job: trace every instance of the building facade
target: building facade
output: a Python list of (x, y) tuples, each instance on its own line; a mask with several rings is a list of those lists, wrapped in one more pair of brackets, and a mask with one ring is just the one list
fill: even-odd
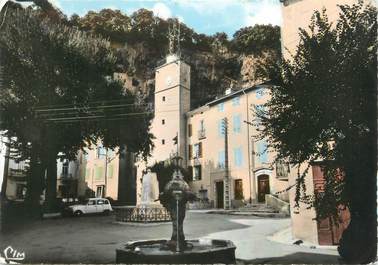
[[(264, 139), (257, 139), (258, 132), (252, 124), (257, 122), (254, 108), (260, 108), (269, 97), (270, 86), (266, 85), (261, 85), (235, 91), (228, 90), (225, 95), (199, 108), (187, 113), (187, 120), (188, 132), (187, 136), (188, 150), (188, 166), (193, 172), (192, 188), (202, 196), (208, 198), (216, 208), (224, 208), (227, 204), (233, 207), (238, 207), (247, 202), (264, 203), (266, 194), (275, 194), (287, 188), (287, 175), (277, 175), (276, 166), (271, 164), (274, 160), (274, 153), (267, 149), (267, 144)], [(288, 199), (287, 193), (280, 193), (279, 197), (284, 200)]]
[(134, 165), (135, 161), (134, 154), (129, 152), (125, 149), (116, 148), (115, 150), (103, 147), (100, 143), (84, 150), (86, 151), (80, 153), (81, 159), (79, 170), (80, 173), (78, 191), (79, 195), (86, 197), (106, 197), (118, 202), (120, 204), (136, 205), (136, 169)]
[[(222, 208), (238, 207), (250, 202), (265, 202), (265, 194), (274, 194), (287, 188), (288, 182), (287, 175), (282, 175), (277, 178), (276, 166), (272, 164), (274, 160), (274, 153), (267, 150), (265, 141), (256, 139), (257, 132), (251, 124), (257, 119), (253, 109), (255, 105), (258, 109), (269, 97), (269, 85), (262, 85), (236, 91), (229, 89), (225, 95), (194, 110), (190, 110), (190, 66), (183, 61), (179, 56), (172, 54), (167, 56), (165, 63), (156, 68), (154, 116), (150, 132), (156, 137), (153, 141), (155, 146), (150, 158), (146, 161), (139, 161), (137, 177), (138, 194), (141, 194), (141, 180), (146, 169), (155, 163), (169, 159), (177, 152), (183, 159), (183, 166), (188, 168), (192, 174), (192, 180), (189, 184), (198, 197), (209, 202), (213, 207)], [(284, 192), (279, 195), (283, 200), (288, 200), (288, 194)], [(177, 146), (173, 139), (177, 136)]]

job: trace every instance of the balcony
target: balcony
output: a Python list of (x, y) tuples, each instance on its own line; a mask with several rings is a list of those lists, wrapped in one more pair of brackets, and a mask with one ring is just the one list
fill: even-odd
[(198, 133), (198, 139), (200, 140), (206, 138), (206, 133), (205, 129), (201, 129), (203, 130), (199, 130)]

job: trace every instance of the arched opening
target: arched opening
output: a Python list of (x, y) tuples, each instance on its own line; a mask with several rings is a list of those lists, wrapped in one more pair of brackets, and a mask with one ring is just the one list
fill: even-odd
[(269, 177), (268, 175), (262, 175), (258, 176), (258, 202), (265, 202), (265, 196), (266, 194), (270, 194), (270, 190)]

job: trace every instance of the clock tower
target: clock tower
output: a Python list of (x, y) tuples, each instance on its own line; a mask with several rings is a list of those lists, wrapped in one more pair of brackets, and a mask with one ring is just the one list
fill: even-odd
[[(174, 54), (168, 55), (164, 64), (156, 68), (155, 83), (155, 99), (154, 118), (151, 130), (155, 137), (154, 142), (155, 145), (151, 161), (153, 163), (156, 161), (163, 161), (167, 159), (178, 151), (179, 156), (183, 158), (183, 165), (186, 165), (186, 131), (187, 127), (185, 114), (190, 110), (190, 66), (183, 61), (178, 55)], [(177, 144), (176, 146), (173, 139), (178, 136)]]

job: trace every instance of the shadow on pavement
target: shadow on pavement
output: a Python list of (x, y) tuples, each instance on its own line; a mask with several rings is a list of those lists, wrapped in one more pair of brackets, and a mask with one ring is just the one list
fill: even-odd
[(262, 258), (250, 260), (242, 260), (238, 261), (238, 264), (342, 264), (339, 256), (333, 255), (321, 254), (301, 252), (291, 254), (280, 257)]

